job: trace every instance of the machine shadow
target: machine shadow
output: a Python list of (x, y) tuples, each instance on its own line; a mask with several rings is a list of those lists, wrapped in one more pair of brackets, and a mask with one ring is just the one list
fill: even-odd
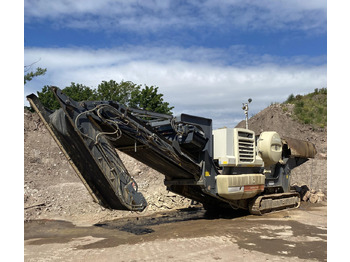
[(207, 211), (202, 208), (184, 208), (173, 211), (160, 212), (147, 216), (134, 217), (122, 218), (118, 219), (94, 224), (93, 226), (102, 228), (107, 229), (115, 229), (137, 235), (141, 235), (153, 233), (155, 231), (149, 227), (156, 226), (167, 224), (178, 223), (187, 221), (206, 220), (214, 220), (221, 219), (230, 220), (250, 215), (248, 211), (242, 210), (226, 209), (211, 211)]

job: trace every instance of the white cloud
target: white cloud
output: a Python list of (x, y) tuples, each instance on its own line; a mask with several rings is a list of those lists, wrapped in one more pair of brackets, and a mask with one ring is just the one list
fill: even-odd
[(30, 22), (34, 20), (47, 19), (59, 26), (64, 27), (81, 28), (93, 30), (120, 30), (135, 31), (140, 33), (157, 31), (162, 29), (191, 28), (205, 27), (219, 28), (226, 27), (248, 30), (269, 30), (294, 29), (321, 32), (326, 32), (326, 15), (327, 4), (326, 0), (299, 0), (289, 1), (277, 0), (273, 1), (269, 0), (250, 1), (246, 0), (224, 1), (209, 0), (203, 1), (196, 0), (187, 2), (158, 0), (148, 1), (131, 0), (127, 1), (107, 0), (77, 0), (73, 1), (61, 0), (52, 1), (38, 0), (25, 0), (25, 22)]
[(159, 91), (164, 94), (164, 99), (175, 107), (174, 113), (186, 113), (213, 118), (215, 128), (223, 125), (233, 126), (237, 123), (237, 119), (243, 119), (241, 106), (250, 96), (253, 100), (250, 112), (255, 114), (273, 102), (282, 102), (291, 94), (302, 94), (310, 92), (315, 89), (327, 86), (326, 64), (304, 64), (308, 62), (307, 57), (297, 59), (291, 58), (288, 63), (280, 63), (277, 57), (269, 59), (269, 63), (264, 63), (264, 58), (258, 59), (254, 57), (249, 59), (256, 61), (248, 65), (239, 66), (214, 62), (220, 61), (226, 50), (197, 48), (182, 49), (178, 47), (155, 48), (135, 47), (93, 50), (80, 48), (35, 48), (25, 49), (25, 65), (41, 59), (35, 66), (47, 68), (47, 74), (36, 78), (25, 86), (25, 95), (41, 90), (44, 85), (54, 85), (63, 88), (72, 82), (84, 84), (91, 87), (95, 87), (104, 80), (114, 79), (118, 82), (122, 80), (132, 81), (137, 84), (143, 84), (159, 86)]

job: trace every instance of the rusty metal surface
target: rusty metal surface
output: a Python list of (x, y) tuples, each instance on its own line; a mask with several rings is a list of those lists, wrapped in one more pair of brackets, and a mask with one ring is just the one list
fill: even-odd
[(317, 152), (316, 148), (314, 144), (310, 142), (292, 138), (287, 137), (283, 137), (282, 139), (283, 143), (287, 144), (291, 152), (291, 156), (296, 157), (310, 158), (314, 158), (317, 153)]

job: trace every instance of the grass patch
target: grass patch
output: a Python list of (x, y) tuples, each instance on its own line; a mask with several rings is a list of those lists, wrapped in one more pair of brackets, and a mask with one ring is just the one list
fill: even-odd
[(310, 93), (306, 95), (295, 95), (291, 94), (288, 98), (283, 104), (294, 104), (294, 115), (297, 120), (304, 124), (309, 124), (316, 128), (323, 128), (327, 126), (327, 88), (323, 88), (319, 89), (315, 89), (313, 93)]

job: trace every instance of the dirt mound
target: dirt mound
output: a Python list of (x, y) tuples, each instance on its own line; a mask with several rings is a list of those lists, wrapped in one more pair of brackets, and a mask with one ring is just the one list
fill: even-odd
[[(252, 117), (248, 121), (248, 127), (258, 135), (264, 131), (275, 131), (279, 133), (281, 137), (289, 137), (311, 142), (316, 145), (317, 154), (315, 158), (310, 160), (304, 164), (292, 170), (291, 183), (299, 185), (306, 185), (311, 189), (327, 193), (327, 128), (320, 129), (316, 129), (309, 125), (302, 124), (293, 118), (294, 105), (290, 104), (273, 104)], [(245, 121), (241, 121), (236, 127), (245, 128)]]
[[(300, 123), (292, 117), (294, 108), (294, 105), (290, 104), (273, 104), (252, 117), (248, 121), (249, 129), (253, 130), (257, 135), (264, 131), (275, 131), (279, 133), (281, 137), (289, 137), (307, 141), (311, 142), (316, 145), (317, 152), (316, 159), (322, 159), (327, 158), (327, 129), (316, 129), (309, 125), (302, 124)], [(241, 121), (236, 127), (245, 128), (245, 121)]]

